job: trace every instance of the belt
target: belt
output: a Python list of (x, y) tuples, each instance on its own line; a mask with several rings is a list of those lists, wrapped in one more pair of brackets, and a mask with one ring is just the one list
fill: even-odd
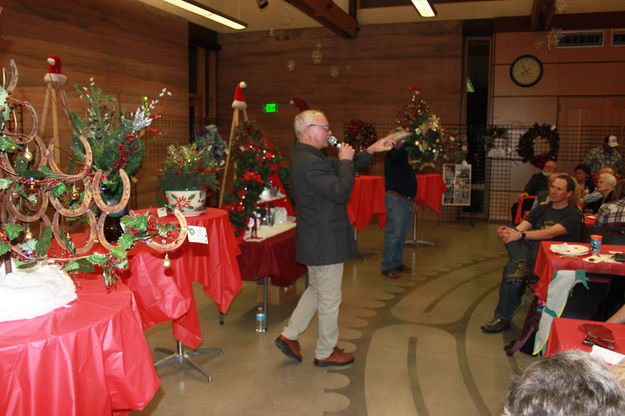
[(386, 193), (409, 201), (413, 201), (415, 199), (412, 197), (410, 197), (391, 190), (387, 190)]

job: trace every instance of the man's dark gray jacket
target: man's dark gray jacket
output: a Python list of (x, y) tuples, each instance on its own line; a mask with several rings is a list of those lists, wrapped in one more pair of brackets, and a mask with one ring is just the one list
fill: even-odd
[(312, 146), (298, 142), (290, 158), (290, 172), (297, 220), (296, 233), (296, 260), (304, 265), (325, 265), (345, 262), (357, 254), (357, 246), (347, 213), (346, 205), (350, 199), (356, 170), (364, 167), (369, 164), (371, 155), (365, 151), (359, 153), (354, 161), (342, 161), (329, 159), (319, 150)]

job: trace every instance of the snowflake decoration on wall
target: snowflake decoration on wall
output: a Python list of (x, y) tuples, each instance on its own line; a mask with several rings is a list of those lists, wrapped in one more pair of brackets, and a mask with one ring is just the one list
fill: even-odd
[(338, 66), (332, 66), (329, 71), (330, 74), (333, 78), (337, 78), (340, 74), (340, 70)]
[(293, 72), (295, 69), (295, 61), (292, 59), (287, 62), (287, 69), (289, 72)]
[(565, 13), (568, 8), (568, 0), (556, 0), (555, 3), (555, 12), (559, 14), (564, 13)]
[(563, 37), (563, 32), (561, 28), (553, 28), (547, 35), (547, 49), (550, 49), (549, 50), (558, 46), (559, 42)]
[(321, 46), (321, 44), (317, 44), (317, 48), (312, 51), (311, 57), (314, 64), (321, 64), (322, 60), (322, 54), (320, 50)]
[(284, 4), (280, 13), (281, 21), (283, 25), (288, 26), (292, 22), (293, 18), (293, 10), (289, 5), (285, 4)]

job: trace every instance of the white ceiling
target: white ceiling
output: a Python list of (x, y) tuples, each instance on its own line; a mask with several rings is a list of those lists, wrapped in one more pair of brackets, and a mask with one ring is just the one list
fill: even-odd
[[(480, 1), (435, 4), (438, 14), (435, 18), (429, 19), (421, 18), (413, 6), (391, 7), (368, 9), (359, 9), (357, 19), (360, 25), (426, 21), (437, 20), (460, 20), (518, 16), (530, 16), (532, 8), (533, 0), (486, 0)], [(257, 0), (194, 0), (208, 7), (236, 18), (248, 24), (246, 32), (314, 27), (320, 27), (320, 24), (283, 0), (268, 0), (268, 6), (263, 9), (258, 9)], [(625, 0), (558, 0), (564, 7), (565, 14), (621, 11), (625, 11)], [(237, 31), (199, 17), (170, 5), (161, 0), (138, 0), (184, 18), (194, 23), (220, 33), (232, 33)], [(349, 0), (334, 0), (335, 4), (347, 11)]]

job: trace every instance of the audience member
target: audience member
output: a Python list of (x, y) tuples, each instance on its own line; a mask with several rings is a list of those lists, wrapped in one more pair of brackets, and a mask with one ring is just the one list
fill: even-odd
[(556, 161), (551, 160), (545, 161), (545, 163), (541, 172), (534, 174), (530, 179), (526, 185), (523, 192), (518, 196), (536, 196), (540, 191), (549, 189), (548, 182), (548, 176), (552, 173), (556, 171), (557, 167)]
[(593, 174), (603, 167), (609, 167), (620, 173), (622, 170), (622, 157), (616, 149), (619, 145), (616, 136), (612, 135), (604, 136), (604, 142), (602, 146), (591, 149), (583, 162), (590, 168), (590, 170)]
[(509, 261), (504, 268), (499, 291), (499, 299), (493, 319), (481, 327), (484, 332), (495, 333), (508, 329), (517, 304), (529, 279), (533, 277), (532, 271), (541, 240), (551, 240), (572, 242), (579, 241), (581, 233), (582, 214), (577, 207), (579, 202), (578, 191), (575, 180), (568, 175), (560, 175), (554, 180), (550, 190), (550, 198), (551, 202), (537, 207), (531, 211), (525, 220), (515, 227), (502, 226), (497, 231), (499, 240), (505, 244), (509, 255)]
[(582, 197), (594, 191), (595, 186), (590, 170), (588, 166), (582, 163), (576, 166), (574, 170), (576, 179), (582, 191), (581, 196)]
[(616, 179), (614, 175), (609, 173), (601, 173), (598, 178), (597, 185), (594, 192), (585, 196), (582, 200), (585, 212), (591, 212), (594, 214), (598, 213), (600, 207), (605, 203), (611, 201), (612, 193), (616, 184)]
[(625, 226), (625, 178), (618, 181), (613, 193), (611, 202), (603, 204), (599, 209), (596, 221), (596, 225), (603, 226), (603, 225), (610, 226)]
[[(524, 192), (519, 195), (519, 198), (526, 196), (537, 196), (540, 191), (549, 190), (548, 180), (548, 176), (556, 171), (557, 167), (556, 161), (551, 160), (547, 160), (544, 165), (542, 171), (533, 175), (525, 186)], [(518, 202), (512, 205), (511, 210), (513, 222), (516, 215), (518, 204)], [(532, 201), (528, 201), (531, 203), (521, 208), (525, 210), (530, 209)]]
[(503, 416), (548, 416), (625, 416), (625, 390), (601, 359), (579, 350), (567, 350), (530, 364), (518, 379), (513, 381), (503, 411)]
[(548, 176), (548, 189), (540, 191), (536, 196), (532, 205), (531, 209), (533, 209), (540, 204), (544, 204), (550, 201), (549, 195), (549, 191), (553, 182), (557, 176), (565, 174), (558, 172), (554, 172)]

